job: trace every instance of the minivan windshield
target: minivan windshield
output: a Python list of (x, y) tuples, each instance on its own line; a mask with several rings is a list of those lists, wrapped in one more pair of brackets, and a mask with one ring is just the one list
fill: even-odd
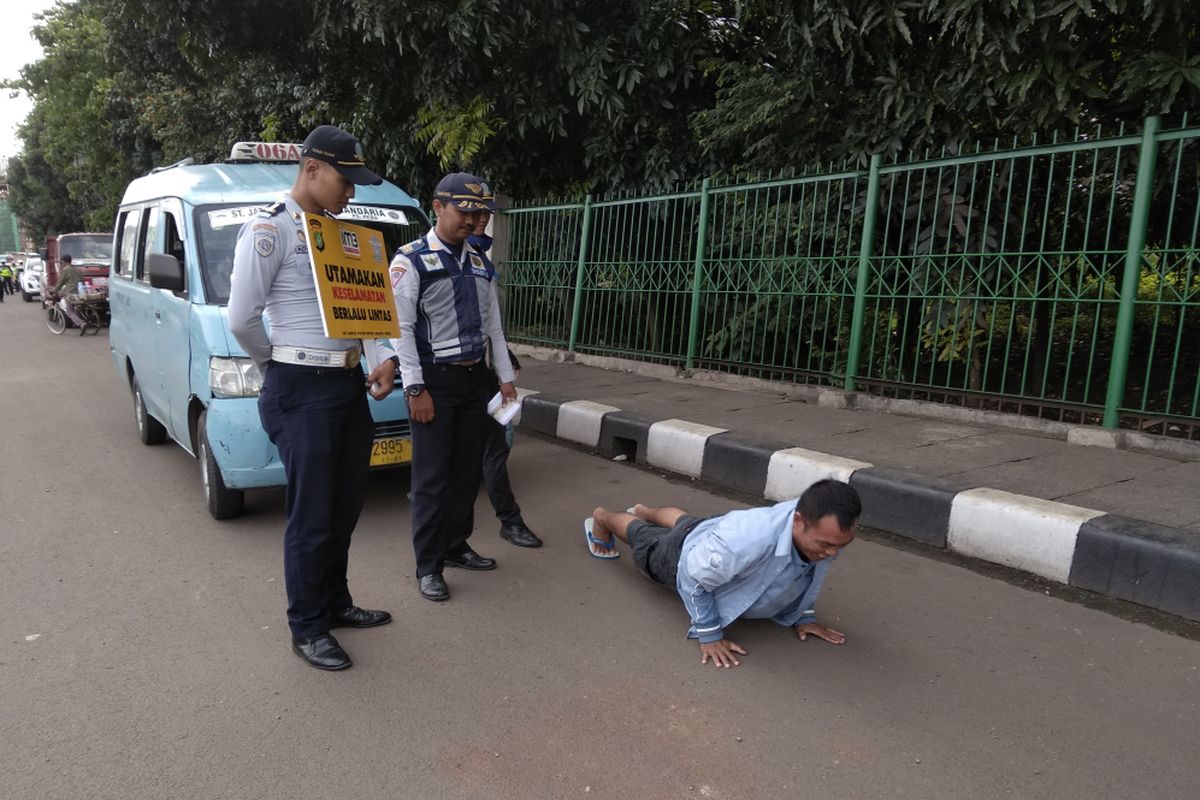
[(108, 235), (81, 235), (65, 235), (59, 238), (59, 256), (70, 255), (74, 263), (98, 261), (111, 264), (112, 252), (112, 237)]
[[(194, 213), (195, 227), (207, 302), (214, 305), (224, 305), (228, 303), (235, 245), (242, 225), (253, 217), (264, 205), (207, 205), (197, 207)], [(424, 235), (430, 226), (420, 209), (409, 207), (371, 206), (354, 204), (338, 218), (380, 231), (383, 235), (389, 263), (399, 247)]]

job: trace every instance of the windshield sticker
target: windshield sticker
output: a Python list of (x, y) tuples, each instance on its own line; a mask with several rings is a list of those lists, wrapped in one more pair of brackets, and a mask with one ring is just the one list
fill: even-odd
[(348, 204), (341, 214), (336, 215), (337, 219), (376, 221), (402, 225), (408, 224), (407, 216), (401, 211), (387, 208), (361, 205)]
[(216, 229), (243, 224), (254, 217), (263, 206), (248, 206), (225, 208), (214, 210), (208, 212), (208, 221), (211, 228)]

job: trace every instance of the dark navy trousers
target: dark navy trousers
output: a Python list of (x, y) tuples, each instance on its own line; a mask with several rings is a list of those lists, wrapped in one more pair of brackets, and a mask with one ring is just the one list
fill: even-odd
[(482, 361), (472, 366), (422, 364), (423, 383), (434, 403), (434, 419), (428, 423), (412, 423), (413, 459), (411, 470), (412, 506), (412, 527), (417, 577), (442, 573), (446, 555), (459, 555), (468, 548), (467, 540), (474, 528), (474, 505), (480, 482), (484, 444), (489, 432), (487, 426), (497, 427), (486, 411), (491, 371)]
[(267, 370), (257, 406), (264, 429), (277, 448), (287, 476), (286, 505), (287, 523), (284, 541), (284, 563), (289, 625), (295, 637), (312, 637), (327, 632), (329, 614), (353, 605), (347, 582), (347, 562), (351, 536), (365, 501), (373, 427), (361, 370), (311, 367), (272, 362)]
[[(524, 524), (520, 508), (512, 491), (507, 470), (507, 462), (511, 448), (510, 434), (506, 426), (497, 423), (489, 417), (483, 459), (482, 479), (491, 504), (503, 526), (508, 527)], [(498, 381), (493, 372), (487, 393), (489, 398), (499, 390)]]

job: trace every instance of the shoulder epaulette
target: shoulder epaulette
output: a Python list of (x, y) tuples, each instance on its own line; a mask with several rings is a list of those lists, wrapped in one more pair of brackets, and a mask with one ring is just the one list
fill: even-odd
[(258, 217), (268, 218), (282, 211), (286, 206), (285, 202), (281, 201), (277, 201), (260, 209), (258, 213)]
[(422, 237), (422, 238), (415, 240), (404, 245), (400, 248), (399, 253), (406, 255), (410, 255), (417, 252), (427, 245), (426, 239)]

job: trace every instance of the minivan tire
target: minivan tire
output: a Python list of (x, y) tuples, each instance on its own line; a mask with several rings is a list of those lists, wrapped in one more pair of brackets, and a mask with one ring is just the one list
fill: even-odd
[(23, 289), (21, 289), (21, 293), (22, 297), (25, 302), (32, 302), (33, 298), (33, 294), (27, 292)]
[(164, 426), (148, 413), (138, 379), (134, 376), (131, 382), (131, 389), (133, 398), (135, 418), (139, 437), (144, 445), (155, 445), (163, 443), (167, 437), (167, 432)]
[(230, 489), (224, 483), (219, 466), (214, 457), (207, 437), (206, 424), (207, 411), (203, 411), (199, 418), (197, 428), (197, 458), (200, 464), (202, 485), (209, 514), (215, 519), (220, 520), (236, 517), (242, 513), (244, 506), (244, 492), (240, 490)]

